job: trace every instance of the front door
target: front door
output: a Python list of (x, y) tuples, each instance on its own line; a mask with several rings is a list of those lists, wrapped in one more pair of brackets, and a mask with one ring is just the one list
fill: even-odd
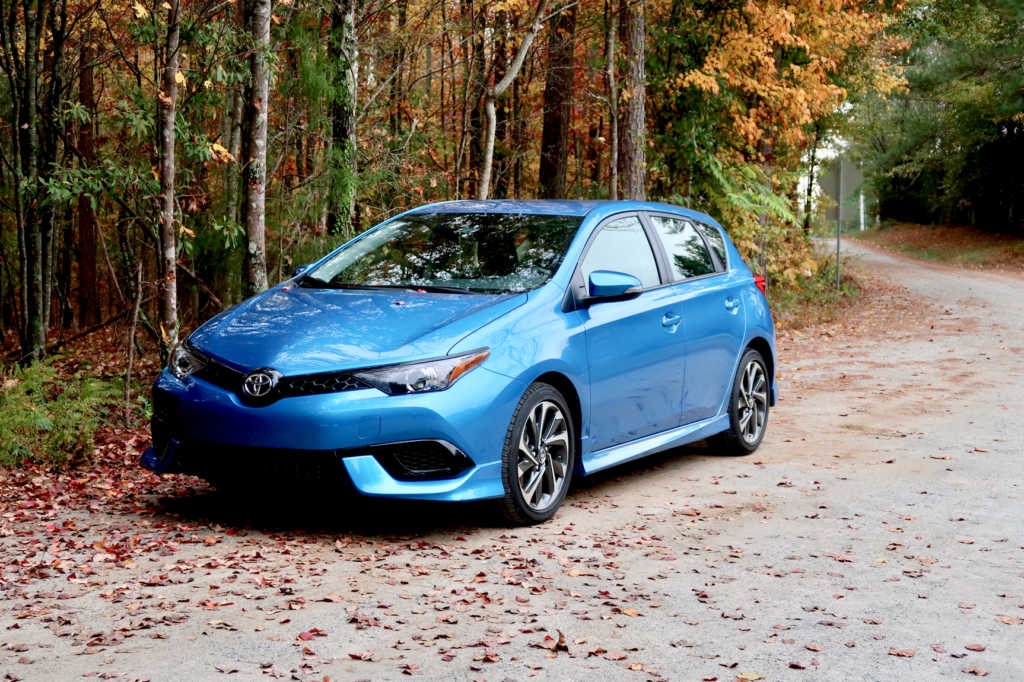
[(660, 274), (647, 232), (636, 215), (613, 217), (600, 228), (580, 262), (582, 281), (588, 283), (590, 273), (599, 270), (622, 272), (638, 277), (645, 290), (637, 299), (594, 304), (580, 311), (585, 323), (590, 375), (591, 403), (590, 433), (591, 451), (595, 452), (678, 426), (683, 392), (684, 346), (678, 297), (665, 276)]

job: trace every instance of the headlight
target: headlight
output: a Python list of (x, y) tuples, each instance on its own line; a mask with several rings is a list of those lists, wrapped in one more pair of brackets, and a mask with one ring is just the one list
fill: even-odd
[(199, 370), (206, 366), (205, 360), (200, 357), (198, 353), (191, 352), (184, 342), (176, 345), (170, 354), (168, 362), (168, 368), (177, 378), (182, 379)]
[(424, 362), (410, 363), (372, 370), (352, 372), (352, 376), (369, 384), (391, 395), (415, 393), (445, 390), (461, 377), (481, 364), (489, 355), (489, 349), (482, 349), (459, 355)]

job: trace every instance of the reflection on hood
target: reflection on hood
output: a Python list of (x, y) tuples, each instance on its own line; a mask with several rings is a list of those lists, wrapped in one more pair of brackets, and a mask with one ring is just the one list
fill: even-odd
[(321, 372), (444, 355), (462, 337), (525, 303), (527, 294), (498, 296), (420, 293), (397, 290), (341, 290), (294, 288), (275, 288), (213, 318), (190, 337), (190, 341), (197, 349), (243, 371), (267, 366), (288, 375)]

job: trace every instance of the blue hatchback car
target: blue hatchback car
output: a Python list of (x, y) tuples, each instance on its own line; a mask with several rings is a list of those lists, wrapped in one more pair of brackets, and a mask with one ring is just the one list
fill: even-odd
[(764, 280), (749, 269), (721, 227), (705, 214), (659, 203), (576, 201), (459, 201), (424, 206), (397, 216), (364, 233), (317, 262), (297, 269), (289, 280), (211, 319), (175, 348), (153, 391), (153, 442), (142, 463), (156, 472), (190, 472), (221, 486), (286, 478), (344, 486), (368, 496), (451, 501), (495, 498), (512, 523), (533, 524), (551, 517), (562, 503), (572, 478), (707, 437), (722, 454), (747, 454), (759, 447), (777, 393), (774, 325), (764, 293)]

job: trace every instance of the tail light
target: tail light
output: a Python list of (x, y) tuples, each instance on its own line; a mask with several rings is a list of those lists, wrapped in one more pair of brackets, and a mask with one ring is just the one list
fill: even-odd
[(759, 274), (754, 274), (754, 282), (757, 287), (762, 293), (762, 294), (766, 295), (766, 277)]

